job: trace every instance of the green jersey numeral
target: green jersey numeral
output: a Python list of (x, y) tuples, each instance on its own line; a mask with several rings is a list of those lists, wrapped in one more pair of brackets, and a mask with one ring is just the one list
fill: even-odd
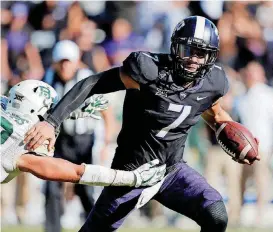
[(13, 126), (11, 122), (10, 122), (5, 118), (1, 116), (1, 128), (3, 128), (3, 130), (1, 132), (1, 144), (4, 144), (6, 141), (10, 136), (13, 132)]

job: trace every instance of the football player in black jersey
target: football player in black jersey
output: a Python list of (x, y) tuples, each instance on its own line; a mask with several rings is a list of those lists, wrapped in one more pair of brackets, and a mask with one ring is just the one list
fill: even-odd
[[(76, 84), (62, 99), (49, 115), (46, 120), (35, 125), (27, 134), (25, 141), (33, 149), (40, 145), (46, 138), (50, 141), (49, 148), (53, 146), (55, 141), (54, 132), (71, 111), (75, 109), (88, 97), (97, 93), (107, 93), (126, 89), (126, 95), (123, 108), (123, 125), (117, 140), (118, 145), (111, 168), (126, 170), (131, 170), (153, 159), (159, 159), (161, 164), (167, 164), (167, 174), (163, 180), (151, 188), (105, 187), (83, 227), (79, 230), (82, 232), (97, 231), (109, 232), (118, 229), (127, 216), (135, 207), (139, 207), (152, 198), (169, 208), (190, 218), (200, 225), (202, 232), (221, 232), (226, 230), (228, 218), (222, 197), (215, 189), (211, 187), (201, 175), (183, 162), (183, 154), (185, 143), (189, 130), (202, 117), (215, 131), (215, 123), (222, 121), (232, 121), (231, 117), (221, 108), (219, 100), (228, 90), (228, 82), (223, 69), (215, 64), (219, 48), (219, 38), (218, 31), (214, 24), (206, 18), (198, 16), (194, 16), (185, 19), (178, 23), (172, 35), (171, 50), (170, 54), (156, 54), (148, 52), (133, 52), (125, 60), (122, 66), (89, 77)], [(250, 164), (247, 159), (240, 162)]]

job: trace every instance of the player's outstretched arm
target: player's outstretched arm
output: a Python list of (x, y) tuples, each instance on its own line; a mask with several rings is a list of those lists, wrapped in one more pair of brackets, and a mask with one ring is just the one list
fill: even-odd
[(113, 92), (126, 89), (121, 80), (119, 72), (119, 68), (114, 68), (107, 71), (96, 74), (86, 78), (76, 84), (57, 104), (44, 122), (40, 122), (33, 126), (26, 134), (25, 141), (28, 145), (28, 149), (34, 150), (42, 144), (46, 140), (50, 141), (48, 148), (52, 148), (55, 142), (54, 130), (60, 126), (60, 125), (70, 114), (72, 112), (80, 106), (86, 99), (94, 94), (100, 94)]
[(23, 172), (27, 172), (32, 174), (41, 179), (47, 180), (54, 181), (68, 182), (77, 183), (84, 172), (84, 165), (77, 165), (68, 161), (63, 159), (50, 157), (46, 156), (38, 156), (31, 154), (23, 154), (17, 161), (17, 169)]
[(145, 164), (133, 171), (126, 171), (116, 170), (97, 165), (85, 165), (87, 164), (77, 165), (63, 159), (57, 158), (38, 156), (31, 154), (23, 154), (17, 161), (17, 168), (21, 171), (31, 173), (37, 177), (46, 180), (68, 182), (90, 185), (107, 186), (133, 186), (137, 187), (142, 186), (150, 186), (155, 184), (163, 178), (167, 167), (164, 165), (157, 167), (156, 166), (159, 162), (155, 160)]

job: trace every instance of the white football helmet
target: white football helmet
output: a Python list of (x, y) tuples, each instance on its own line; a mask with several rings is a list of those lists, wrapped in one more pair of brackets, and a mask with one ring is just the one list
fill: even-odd
[(39, 121), (40, 116), (44, 116), (46, 112), (58, 102), (58, 96), (55, 90), (51, 86), (44, 82), (36, 80), (26, 80), (19, 83), (10, 89), (9, 94), (6, 112), (21, 117), (26, 118), (30, 120), (35, 123)]

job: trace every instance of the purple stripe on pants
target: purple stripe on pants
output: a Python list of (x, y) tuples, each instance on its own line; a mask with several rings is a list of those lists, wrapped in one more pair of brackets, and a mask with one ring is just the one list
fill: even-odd
[[(185, 163), (178, 163), (176, 166), (176, 170), (172, 172), (164, 182), (159, 191), (154, 198), (165, 206), (196, 221), (198, 224), (198, 216), (200, 211), (211, 204), (222, 199), (219, 193), (209, 185), (201, 175)], [(137, 189), (125, 187), (105, 187), (85, 223), (80, 230), (80, 232), (107, 232), (114, 231), (119, 228), (127, 216), (134, 208), (143, 189)]]

